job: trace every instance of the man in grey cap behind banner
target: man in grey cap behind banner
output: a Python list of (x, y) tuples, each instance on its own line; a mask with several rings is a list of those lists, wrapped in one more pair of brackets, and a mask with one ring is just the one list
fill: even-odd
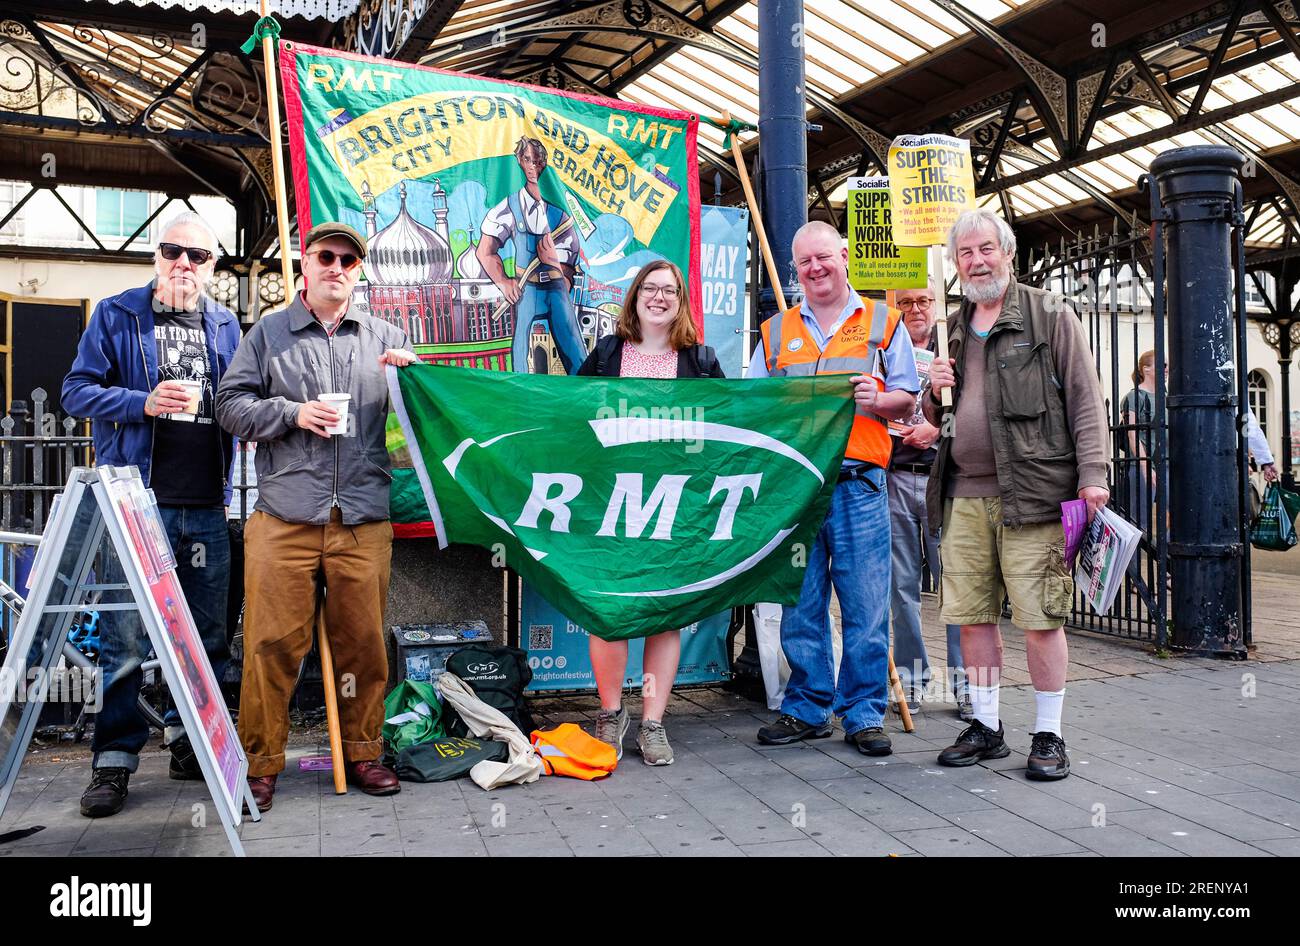
[(390, 572), (392, 531), (389, 521), (390, 472), (384, 437), (388, 403), (385, 365), (406, 366), (416, 361), (403, 332), (388, 323), (349, 309), (367, 243), (355, 229), (340, 223), (322, 223), (307, 234), (301, 263), (305, 286), (286, 309), (261, 318), (246, 335), (216, 395), (219, 424), (242, 440), (257, 441), (258, 502), (245, 530), (245, 653), (239, 722), (239, 734), (249, 759), (249, 783), (260, 810), (270, 809), (278, 773), (284, 768), (289, 704), (301, 662), (311, 645), (319, 591), (324, 590), (323, 612), (338, 676), (339, 712), (348, 781), (370, 794), (387, 795), (401, 790), (394, 772), (379, 763), (387, 667), (382, 625)]

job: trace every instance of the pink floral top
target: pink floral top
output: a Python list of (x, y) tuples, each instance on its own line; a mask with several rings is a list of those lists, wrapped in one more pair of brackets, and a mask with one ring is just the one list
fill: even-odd
[(677, 375), (678, 355), (677, 351), (670, 351), (660, 355), (643, 355), (631, 343), (623, 341), (620, 377), (639, 378), (675, 379)]

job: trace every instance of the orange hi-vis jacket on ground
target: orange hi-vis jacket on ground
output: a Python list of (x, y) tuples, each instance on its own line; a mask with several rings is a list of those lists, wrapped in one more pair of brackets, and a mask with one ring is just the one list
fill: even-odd
[(595, 780), (609, 775), (617, 766), (617, 753), (615, 747), (595, 739), (573, 723), (564, 723), (552, 730), (534, 730), (531, 734), (531, 741), (544, 766), (545, 774), (565, 776), (587, 780)]
[[(804, 323), (800, 307), (796, 306), (763, 322), (761, 329), (769, 377), (787, 377), (842, 373), (873, 375), (880, 390), (884, 391), (883, 370), (877, 371), (878, 352), (890, 344), (901, 320), (901, 313), (882, 304), (865, 301), (859, 297), (859, 307), (828, 340), (825, 349), (820, 349)], [(883, 468), (888, 466), (893, 444), (886, 422), (877, 415), (858, 407), (844, 459), (876, 464)]]

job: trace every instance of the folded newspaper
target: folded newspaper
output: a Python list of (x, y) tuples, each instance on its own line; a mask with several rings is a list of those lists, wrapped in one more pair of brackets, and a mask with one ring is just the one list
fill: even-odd
[[(1083, 534), (1077, 550), (1077, 562), (1073, 562), (1075, 583), (1096, 614), (1103, 615), (1109, 611), (1123, 582), (1129, 564), (1135, 553), (1142, 534), (1141, 530), (1107, 507), (1101, 507)], [(1062, 504), (1063, 521), (1067, 532), (1067, 553), (1071, 545), (1070, 527), (1079, 521), (1077, 504), (1085, 507), (1082, 513), (1086, 516), (1086, 505), (1081, 499)]]

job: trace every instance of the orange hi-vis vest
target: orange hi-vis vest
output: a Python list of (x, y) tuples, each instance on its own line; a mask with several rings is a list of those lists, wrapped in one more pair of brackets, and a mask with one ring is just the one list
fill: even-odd
[(616, 769), (618, 761), (615, 747), (595, 739), (573, 723), (564, 723), (551, 730), (534, 730), (530, 735), (531, 741), (542, 763), (545, 774), (572, 777), (590, 781), (605, 777)]
[[(762, 324), (761, 329), (769, 376), (787, 377), (845, 373), (874, 376), (878, 389), (884, 391), (883, 370), (878, 375), (876, 363), (882, 348), (888, 347), (901, 320), (901, 313), (878, 302), (872, 303), (858, 297), (859, 307), (828, 340), (825, 349), (820, 349), (805, 324), (799, 306), (789, 309), (779, 316), (774, 316)], [(858, 407), (844, 458), (887, 467), (892, 453), (892, 440), (885, 419)]]

